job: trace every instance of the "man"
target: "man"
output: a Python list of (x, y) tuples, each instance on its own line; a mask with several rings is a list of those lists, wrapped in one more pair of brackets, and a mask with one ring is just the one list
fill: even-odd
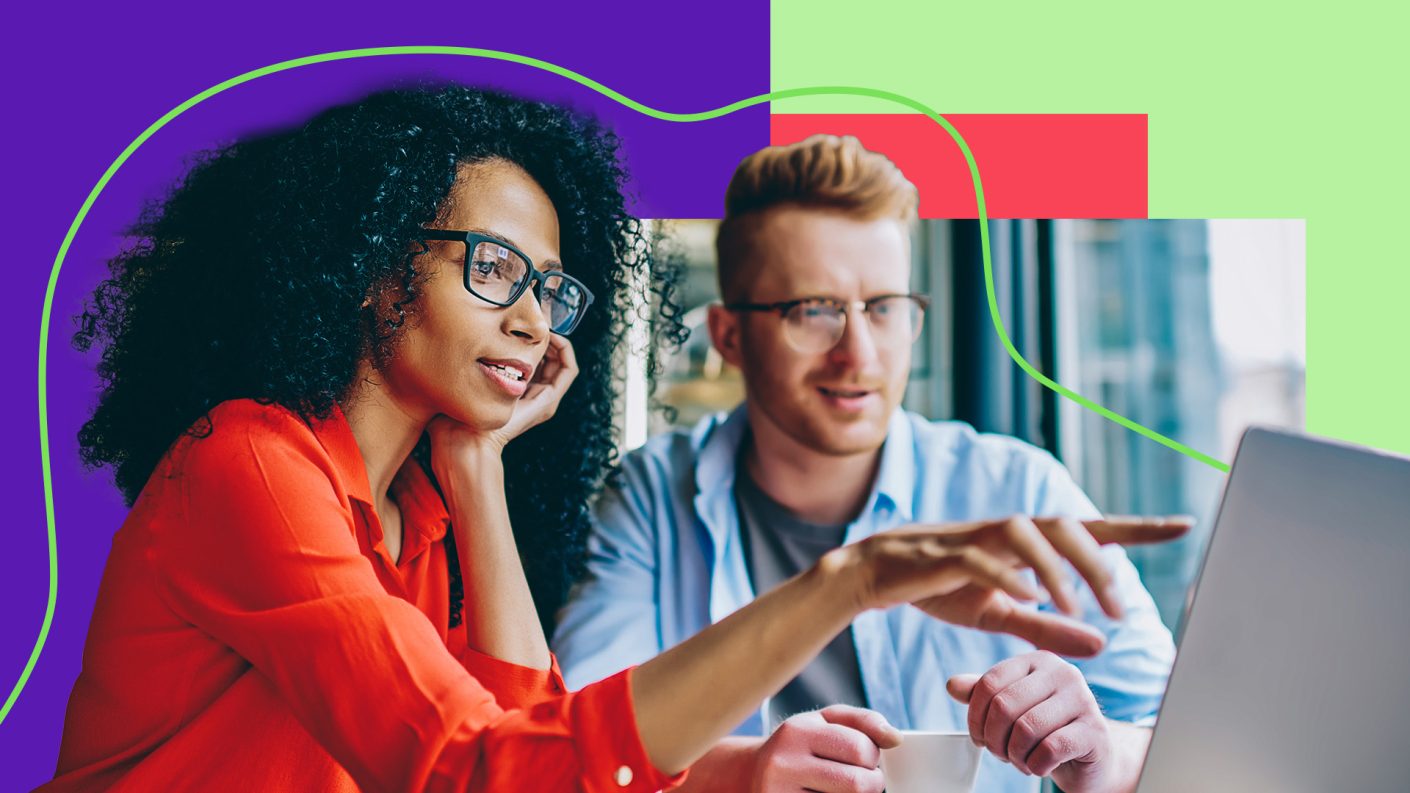
[[(731, 181), (717, 244), (722, 305), (710, 308), (709, 327), (714, 347), (745, 376), (746, 403), (726, 418), (707, 418), (692, 430), (658, 437), (624, 459), (624, 479), (599, 502), (588, 575), (563, 613), (553, 642), (570, 686), (581, 686), (664, 651), (817, 561), (827, 549), (906, 524), (982, 519), (1017, 514), (1096, 518), (1094, 507), (1053, 457), (1012, 438), (977, 434), (964, 423), (929, 421), (900, 409), (926, 300), (910, 294), (909, 232), (917, 213), (917, 191), (889, 161), (850, 138), (816, 136), (796, 145), (766, 148), (744, 160)], [(1122, 603), (1124, 620), (1107, 619), (1087, 586), (1066, 594), (1107, 638), (1097, 657), (1070, 663), (1019, 638), (949, 625), (908, 607), (864, 614), (758, 714), (695, 766), (684, 790), (819, 791), (875, 790), (878, 751), (896, 740), (893, 729), (965, 730), (988, 750), (980, 783), (984, 790), (1036, 790), (1036, 776), (1051, 775), (1067, 793), (1128, 790), (1134, 786), (1149, 738), (1152, 723), (1174, 658), (1171, 639), (1123, 550), (1104, 548), (1112, 579), (1102, 596)]]

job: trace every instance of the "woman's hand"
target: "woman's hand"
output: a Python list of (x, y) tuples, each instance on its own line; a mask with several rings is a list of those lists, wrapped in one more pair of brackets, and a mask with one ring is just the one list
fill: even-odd
[(519, 665), (544, 670), (551, 666), (551, 657), (520, 560), (505, 498), (502, 452), (510, 440), (552, 417), (579, 370), (569, 341), (550, 334), (548, 348), (525, 393), (517, 400), (512, 416), (504, 426), (490, 432), (479, 431), (443, 415), (433, 419), (428, 428), (431, 437), (432, 467), (446, 501), (462, 575), (467, 645), (474, 651)]
[[(828, 565), (845, 565), (853, 570), (859, 609), (883, 608), (907, 602), (950, 624), (1016, 635), (1043, 649), (1071, 656), (1091, 656), (1100, 651), (1105, 639), (1098, 630), (1073, 619), (1020, 607), (1019, 602), (1051, 599), (1062, 613), (1077, 616), (1076, 597), (1063, 561), (1068, 562), (1086, 581), (1106, 614), (1115, 619), (1123, 615), (1111, 575), (1100, 555), (1100, 545), (1110, 543), (1135, 544), (1169, 541), (1185, 534), (1193, 524), (1190, 518), (1113, 518), (1093, 521), (1015, 516), (1004, 520), (933, 526), (912, 526), (885, 532), (829, 553)], [(1043, 589), (1034, 589), (1019, 571), (1032, 567)]]
[(512, 416), (504, 426), (488, 432), (480, 432), (445, 416), (437, 416), (428, 426), (434, 458), (451, 459), (466, 451), (488, 451), (497, 456), (511, 440), (552, 417), (579, 371), (572, 345), (565, 337), (550, 333), (548, 347), (525, 392), (516, 402)]
[(637, 668), (632, 677), (634, 710), (647, 755), (658, 768), (673, 773), (691, 764), (744, 719), (760, 700), (778, 691), (863, 611), (909, 603), (953, 624), (1020, 636), (1041, 648), (1070, 655), (1095, 655), (1105, 641), (1102, 634), (1071, 618), (1020, 608), (1018, 602), (1039, 599), (1041, 592), (1027, 583), (1020, 570), (1030, 567), (1061, 609), (1074, 614), (1077, 606), (1067, 580), (1065, 560), (1089, 582), (1106, 612), (1117, 617), (1121, 610), (1098, 548), (1104, 542), (1144, 543), (1165, 541), (1184, 535), (1193, 523), (1188, 518), (1122, 519), (1083, 522), (1018, 517), (1006, 520), (902, 528), (827, 552), (817, 564)]
[(550, 334), (547, 349), (525, 392), (519, 399), (509, 422), (493, 434), (500, 442), (501, 448), (514, 438), (549, 419), (554, 415), (566, 392), (580, 372), (570, 340), (557, 334)]

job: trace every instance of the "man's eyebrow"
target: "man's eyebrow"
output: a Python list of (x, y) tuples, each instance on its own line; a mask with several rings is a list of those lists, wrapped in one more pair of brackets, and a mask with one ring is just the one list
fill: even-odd
[[(490, 237), (518, 250), (522, 250), (522, 246), (506, 236), (487, 228), (477, 227), (472, 226), (467, 230)], [(543, 269), (549, 269), (562, 270), (562, 263), (557, 259), (550, 259), (537, 264)]]

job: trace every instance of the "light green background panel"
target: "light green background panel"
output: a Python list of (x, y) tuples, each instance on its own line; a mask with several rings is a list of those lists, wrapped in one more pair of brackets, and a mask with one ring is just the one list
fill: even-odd
[[(1307, 219), (1307, 425), (1313, 432), (1410, 453), (1410, 198), (1410, 2), (1306, 4), (1255, 2), (918, 3), (775, 0), (772, 7), (772, 89), (814, 85), (858, 85), (900, 92), (945, 113), (1144, 113), (1149, 115), (1149, 213), (1164, 218), (1272, 217)], [(864, 99), (824, 97), (775, 102), (774, 113), (896, 112), (895, 107)], [(953, 145), (937, 127), (936, 146)]]

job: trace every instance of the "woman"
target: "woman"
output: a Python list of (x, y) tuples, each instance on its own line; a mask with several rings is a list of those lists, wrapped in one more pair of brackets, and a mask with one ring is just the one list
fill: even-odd
[[(80, 437), (87, 463), (111, 466), (133, 509), (115, 538), (70, 706), (53, 790), (655, 790), (665, 787), (863, 610), (913, 601), (944, 618), (1003, 630), (1013, 600), (1039, 596), (1017, 571), (1026, 564), (1063, 601), (1062, 555), (1097, 582), (1092, 545), (1050, 537), (1027, 521), (912, 529), (829, 553), (818, 566), (663, 656), (575, 693), (566, 693), (537, 617), (556, 609), (577, 567), (588, 499), (611, 461), (612, 352), (626, 322), (623, 289), (648, 267), (638, 226), (625, 212), (612, 135), (555, 107), (462, 88), (384, 93), (327, 112), (296, 129), (232, 145), (208, 158), (136, 228), (139, 242), (116, 260), (84, 317), (79, 346), (102, 345), (103, 396)], [(1149, 539), (1180, 530), (1115, 524), (1094, 531), (1104, 539)], [(1081, 643), (1091, 635), (1053, 621), (1054, 636)], [(656, 283), (667, 318), (674, 316), (670, 282)]]

